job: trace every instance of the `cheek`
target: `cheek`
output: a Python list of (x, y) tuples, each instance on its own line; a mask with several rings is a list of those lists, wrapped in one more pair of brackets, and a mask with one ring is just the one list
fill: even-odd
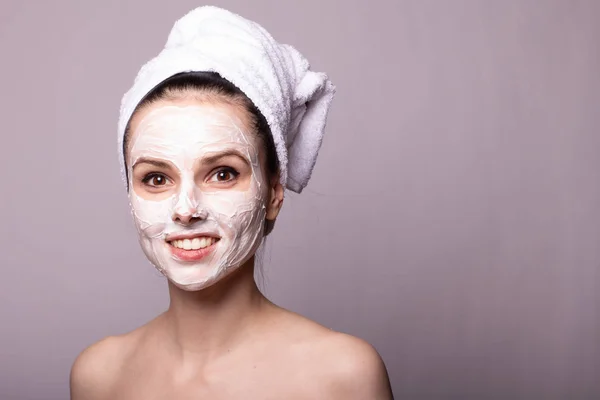
[(265, 216), (265, 206), (264, 195), (253, 188), (245, 192), (233, 191), (226, 191), (204, 195), (203, 202), (209, 211), (224, 229), (225, 227), (228, 232), (235, 233), (236, 236), (245, 231), (258, 229), (257, 225)]
[(208, 193), (203, 195), (202, 203), (204, 204), (207, 209), (212, 211), (223, 220), (234, 219), (241, 212), (252, 210), (260, 200), (248, 192), (228, 191)]
[(173, 196), (160, 201), (154, 201), (146, 200), (133, 193), (130, 197), (132, 212), (136, 225), (139, 231), (146, 236), (151, 237), (155, 237), (163, 233), (165, 226), (171, 218), (171, 213), (173, 198)]

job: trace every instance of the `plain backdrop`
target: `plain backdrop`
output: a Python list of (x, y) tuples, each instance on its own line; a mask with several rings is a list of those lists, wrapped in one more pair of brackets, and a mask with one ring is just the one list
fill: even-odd
[[(289, 193), (264, 257), (264, 288), (271, 300), (332, 328), (365, 338), (376, 347), (386, 362), (396, 399), (600, 399), (600, 78), (600, 1), (468, 0), (359, 1), (355, 0), (251, 1), (225, 0), (212, 2), (261, 23), (281, 42), (293, 44), (310, 60), (315, 70), (327, 72), (338, 88), (321, 153), (309, 187), (300, 195)], [(141, 65), (160, 51), (175, 20), (202, 3), (193, 0), (7, 1), (0, 2), (1, 243), (0, 252), (0, 399), (67, 399), (69, 368), (79, 351), (102, 337), (134, 329), (167, 308), (167, 285), (141, 253), (118, 170), (116, 134), (119, 103)]]

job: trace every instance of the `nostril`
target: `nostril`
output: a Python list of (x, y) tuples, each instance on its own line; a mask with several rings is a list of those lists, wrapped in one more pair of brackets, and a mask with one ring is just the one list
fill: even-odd
[(191, 217), (188, 223), (191, 224), (201, 221), (204, 218), (196, 217), (198, 216), (195, 216)]
[(195, 214), (175, 214), (172, 221), (187, 225), (195, 223), (200, 221), (204, 219), (206, 217), (200, 216), (199, 217), (197, 213)]

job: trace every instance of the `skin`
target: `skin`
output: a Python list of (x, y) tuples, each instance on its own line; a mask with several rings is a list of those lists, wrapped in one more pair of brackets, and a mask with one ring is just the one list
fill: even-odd
[[(392, 398), (387, 372), (379, 355), (371, 345), (361, 339), (333, 331), (270, 302), (259, 290), (254, 279), (254, 255), (240, 267), (210, 286), (198, 291), (186, 291), (168, 281), (170, 304), (166, 311), (140, 328), (122, 335), (107, 337), (84, 350), (77, 358), (71, 370), (70, 387), (72, 400), (220, 399), (293, 399), (387, 400)], [(266, 219), (275, 220), (283, 203), (283, 189), (277, 177), (270, 177), (268, 191)], [(139, 111), (131, 121), (132, 132), (136, 131), (136, 125), (145, 115), (158, 107), (177, 105), (197, 105), (199, 101), (197, 96), (173, 100), (161, 100)], [(243, 108), (226, 102), (213, 102), (211, 106), (229, 112), (248, 124), (248, 118)], [(266, 177), (266, 161), (261, 149), (261, 168)], [(182, 223), (194, 223), (190, 218), (180, 214)], [(256, 146), (262, 146), (258, 138), (254, 138)]]

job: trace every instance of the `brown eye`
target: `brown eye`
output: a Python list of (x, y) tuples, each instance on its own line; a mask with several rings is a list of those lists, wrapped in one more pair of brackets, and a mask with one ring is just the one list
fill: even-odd
[(210, 181), (223, 183), (231, 181), (235, 179), (239, 174), (239, 172), (238, 172), (232, 168), (228, 167), (226, 168), (222, 168), (215, 172), (211, 178)]
[(221, 171), (217, 173), (217, 180), (222, 181), (227, 181), (231, 179), (231, 173), (228, 171)]
[(167, 179), (164, 175), (154, 173), (156, 174), (150, 174), (145, 177), (142, 181), (143, 183), (147, 185), (156, 187), (157, 186), (162, 186), (166, 184), (167, 183)]

